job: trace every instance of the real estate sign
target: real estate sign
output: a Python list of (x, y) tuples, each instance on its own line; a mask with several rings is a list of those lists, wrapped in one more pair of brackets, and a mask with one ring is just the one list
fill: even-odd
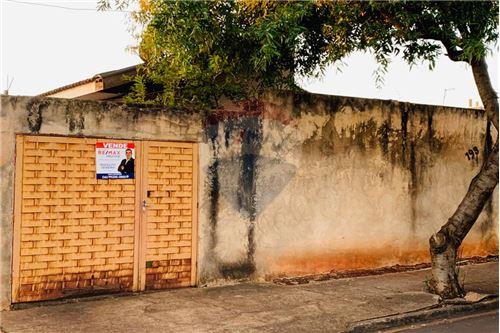
[(133, 179), (135, 171), (135, 147), (134, 143), (112, 142), (108, 141), (104, 142), (96, 142), (96, 175), (97, 179)]

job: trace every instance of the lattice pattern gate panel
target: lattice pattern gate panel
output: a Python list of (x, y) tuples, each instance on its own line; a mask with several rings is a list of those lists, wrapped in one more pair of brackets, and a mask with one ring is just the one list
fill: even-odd
[(189, 143), (163, 142), (149, 142), (145, 148), (147, 159), (146, 172), (147, 208), (146, 272), (145, 289), (157, 289), (195, 285), (196, 253), (193, 242), (196, 238), (196, 230), (194, 221), (196, 221), (196, 185), (197, 145)]
[(50, 299), (74, 294), (91, 293), (101, 290), (131, 290), (133, 281), (134, 252), (135, 179), (117, 180), (97, 180), (95, 174), (95, 139), (82, 139), (62, 137), (34, 136), (17, 136), (16, 179), (16, 214), (13, 273), (13, 302), (20, 302)]
[[(197, 172), (197, 145), (193, 143), (163, 142), (136, 142), (136, 179), (96, 179), (95, 168), (95, 145), (98, 139), (42, 136), (18, 135), (17, 139), (12, 280), (12, 302), (25, 302), (112, 291), (158, 289), (195, 285), (196, 269)], [(129, 142), (122, 140), (111, 140), (115, 142)]]

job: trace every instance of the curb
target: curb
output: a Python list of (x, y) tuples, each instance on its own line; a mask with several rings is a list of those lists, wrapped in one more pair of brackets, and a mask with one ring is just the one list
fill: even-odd
[(359, 333), (370, 332), (422, 322), (438, 319), (448, 318), (452, 316), (456, 316), (476, 312), (498, 309), (499, 305), (499, 300), (497, 296), (485, 300), (469, 304), (449, 305), (437, 305), (430, 308), (426, 308), (410, 312), (384, 317), (365, 320), (356, 322), (349, 325), (347, 330), (343, 333)]

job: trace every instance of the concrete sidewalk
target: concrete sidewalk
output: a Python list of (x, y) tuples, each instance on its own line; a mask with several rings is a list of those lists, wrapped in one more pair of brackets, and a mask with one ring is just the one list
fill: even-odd
[[(221, 287), (182, 289), (120, 297), (109, 297), (105, 299), (32, 308), (1, 313), (1, 327), (6, 333), (23, 332), (69, 332), (73, 333), (86, 332), (98, 333), (131, 332), (342, 332), (351, 323), (367, 319), (411, 311), (436, 304), (436, 297), (423, 291), (424, 281), (430, 274), (429, 270), (315, 282), (300, 285), (286, 286), (269, 283), (247, 283)], [(465, 272), (465, 286), (467, 290), (481, 293), (498, 294), (498, 262), (460, 267)]]

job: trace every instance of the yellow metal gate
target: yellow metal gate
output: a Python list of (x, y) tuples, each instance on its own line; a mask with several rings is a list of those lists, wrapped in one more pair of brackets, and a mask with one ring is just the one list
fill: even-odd
[[(16, 171), (12, 279), (12, 302), (24, 302), (103, 292), (154, 289), (194, 285), (196, 273), (196, 225), (197, 145), (193, 143), (134, 141), (136, 148), (135, 179), (96, 179), (95, 144), (101, 139), (64, 137), (19, 135), (16, 139)], [(118, 143), (131, 141), (102, 139)]]
[(192, 232), (196, 208), (192, 193), (197, 191), (193, 165), (196, 161), (193, 145), (188, 143), (160, 142), (147, 142), (145, 148), (146, 164), (144, 172), (147, 176), (145, 178), (147, 214), (146, 267), (145, 289), (158, 289), (172, 287), (188, 286), (194, 283), (194, 275), (191, 268), (196, 254), (192, 245), (192, 239), (197, 237)]

